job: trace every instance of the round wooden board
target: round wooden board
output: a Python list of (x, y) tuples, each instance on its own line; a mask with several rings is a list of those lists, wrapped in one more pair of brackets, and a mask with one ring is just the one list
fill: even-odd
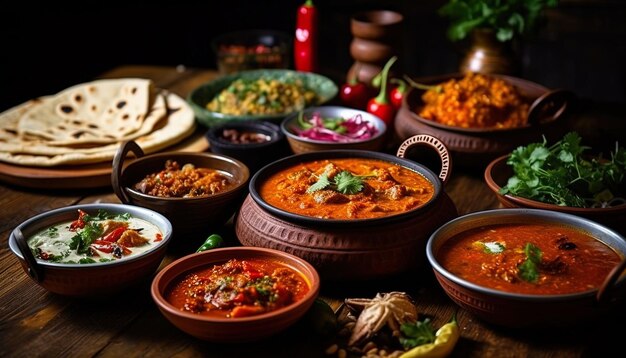
[[(0, 181), (10, 184), (22, 187), (45, 189), (80, 189), (105, 187), (111, 185), (111, 162), (107, 162), (85, 165), (72, 166), (40, 167), (12, 165), (7, 163), (0, 162)], [(204, 128), (200, 127), (190, 136), (179, 143), (165, 149), (162, 151), (176, 151), (199, 152), (205, 151), (209, 148), (209, 144), (204, 135)]]

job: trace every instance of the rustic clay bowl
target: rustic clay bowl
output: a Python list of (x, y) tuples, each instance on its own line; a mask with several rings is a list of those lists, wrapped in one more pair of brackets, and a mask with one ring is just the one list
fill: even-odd
[(580, 216), (597, 222), (610, 227), (626, 236), (626, 204), (602, 208), (585, 208), (561, 206), (553, 204), (545, 203), (521, 197), (508, 194), (504, 195), (499, 192), (502, 187), (506, 185), (508, 180), (514, 173), (512, 167), (506, 164), (508, 155), (504, 155), (492, 161), (487, 167), (484, 173), (484, 177), (488, 186), (496, 196), (502, 207), (507, 208), (524, 208), (541, 209), (561, 212)]
[[(249, 170), (243, 163), (235, 159), (222, 155), (207, 153), (175, 152), (164, 152), (144, 156), (143, 151), (134, 141), (128, 141), (121, 145), (114, 158), (111, 182), (115, 193), (122, 203), (145, 207), (163, 214), (172, 222), (175, 237), (171, 246), (175, 249), (184, 250), (198, 247), (212, 230), (217, 229), (227, 222), (241, 204), (249, 177)], [(167, 159), (176, 160), (181, 166), (187, 163), (193, 164), (197, 167), (211, 168), (223, 171), (231, 174), (236, 183), (232, 188), (223, 192), (209, 196), (186, 198), (165, 198), (145, 194), (133, 189), (134, 185), (143, 179), (146, 175), (162, 171)], [(130, 151), (138, 158), (123, 168), (124, 159)]]
[[(264, 121), (244, 121), (242, 122), (233, 122), (225, 123), (211, 127), (207, 132), (206, 135), (210, 144), (210, 149), (212, 153), (225, 155), (239, 160), (245, 164), (252, 174), (265, 165), (271, 162), (287, 155), (289, 151), (284, 135), (279, 126), (273, 123)], [(231, 130), (233, 129), (242, 132), (258, 133), (266, 136), (269, 140), (264, 142), (256, 143), (234, 143), (224, 138), (223, 134), (224, 130)]]
[[(566, 130), (564, 120), (566, 112), (572, 105), (574, 96), (571, 92), (563, 90), (551, 90), (539, 84), (519, 78), (509, 76), (490, 74), (504, 80), (517, 88), (523, 96), (530, 100), (531, 104), (528, 114), (528, 126), (507, 129), (489, 128), (467, 128), (445, 125), (420, 117), (417, 113), (423, 105), (422, 96), (424, 90), (412, 88), (404, 99), (401, 107), (395, 119), (395, 128), (397, 136), (402, 140), (416, 134), (428, 134), (438, 137), (450, 149), (457, 164), (470, 166), (479, 164), (485, 165), (498, 156), (508, 153), (520, 145), (530, 142), (541, 141), (543, 135), (549, 140), (561, 137)], [(453, 78), (462, 78), (462, 74), (449, 74), (418, 81), (425, 84), (438, 84)]]
[[(263, 339), (287, 328), (301, 318), (311, 306), (319, 293), (320, 279), (316, 271), (309, 263), (295, 256), (279, 251), (268, 249), (248, 247), (230, 247), (197, 253), (183, 257), (165, 267), (154, 279), (151, 288), (151, 292), (153, 299), (164, 316), (179, 329), (197, 338), (215, 342), (245, 342)], [(308, 281), (310, 290), (303, 298), (293, 304), (275, 311), (255, 316), (238, 318), (219, 318), (209, 317), (182, 311), (171, 305), (164, 297), (175, 279), (180, 278), (191, 270), (224, 263), (231, 259), (242, 259), (263, 258), (275, 260), (284, 263), (299, 273)]]
[[(564, 213), (534, 209), (496, 209), (464, 215), (448, 222), (432, 234), (428, 241), (426, 253), (436, 278), (448, 296), (457, 304), (485, 321), (502, 326), (517, 327), (575, 324), (608, 313), (626, 298), (626, 276), (623, 271), (626, 267), (626, 241), (624, 237), (610, 229), (587, 219)], [(600, 288), (580, 293), (555, 295), (535, 295), (510, 293), (480, 286), (460, 278), (443, 268), (438, 261), (438, 252), (446, 241), (457, 234), (486, 225), (524, 223), (528, 222), (567, 226), (582, 230), (611, 247), (623, 258), (622, 263), (614, 269)]]
[[(456, 215), (456, 208), (443, 190), (443, 184), (451, 172), (450, 162), (445, 146), (435, 138), (428, 136), (416, 136), (404, 142), (398, 152), (398, 157), (378, 152), (350, 150), (339, 150), (312, 152), (295, 155), (269, 164), (254, 175), (250, 182), (250, 192), (236, 217), (235, 227), (236, 235), (243, 245), (265, 247), (285, 251), (305, 259), (313, 265), (324, 279), (329, 281), (364, 280), (389, 276), (420, 266), (426, 260), (423, 254), (428, 235), (440, 225)], [(293, 214), (269, 205), (260, 196), (258, 190), (263, 181), (276, 171), (300, 162), (333, 158), (364, 158), (379, 159), (404, 166), (423, 175), (435, 185), (435, 196), (422, 207), (400, 214), (383, 218), (348, 220), (334, 220), (309, 217)], [(438, 176), (423, 165), (403, 158), (409, 147), (424, 145), (437, 149), (443, 168)]]
[(340, 117), (346, 119), (359, 115), (366, 121), (372, 123), (378, 130), (377, 134), (366, 140), (350, 142), (333, 142), (311, 139), (298, 136), (296, 131), (299, 127), (297, 123), (298, 115), (297, 113), (285, 118), (281, 124), (281, 129), (286, 137), (292, 151), (296, 154), (323, 150), (350, 149), (378, 151), (383, 147), (385, 141), (387, 128), (383, 120), (376, 116), (365, 111), (339, 106), (322, 106), (309, 108), (303, 111), (303, 115), (309, 119), (313, 114), (318, 113), (324, 118), (331, 117)]
[[(152, 210), (140, 207), (109, 203), (77, 205), (54, 209), (35, 216), (25, 221), (15, 228), (9, 237), (9, 248), (17, 256), (24, 271), (38, 284), (50, 292), (62, 295), (73, 296), (98, 296), (112, 294), (145, 280), (156, 271), (165, 255), (172, 233), (171, 223), (162, 215)], [(79, 209), (89, 213), (95, 213), (101, 209), (111, 213), (127, 213), (155, 224), (163, 234), (163, 239), (160, 243), (149, 250), (137, 256), (117, 261), (87, 264), (73, 264), (57, 263), (38, 260), (34, 257), (27, 245), (25, 239), (52, 225), (68, 221), (76, 220)]]

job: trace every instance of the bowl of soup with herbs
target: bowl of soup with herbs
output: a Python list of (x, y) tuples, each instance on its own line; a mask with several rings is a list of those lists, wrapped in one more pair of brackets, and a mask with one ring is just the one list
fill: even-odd
[(626, 242), (620, 234), (606, 227), (584, 218), (562, 213), (535, 209), (499, 209), (469, 214), (458, 218), (444, 225), (431, 236), (427, 245), (427, 256), (438, 280), (448, 295), (457, 303), (487, 321), (508, 326), (519, 326), (543, 323), (568, 323), (598, 315), (610, 304), (601, 304), (597, 301), (608, 301), (623, 292), (625, 278), (623, 274), (626, 251)]
[(172, 234), (172, 226), (168, 219), (156, 212), (149, 209), (119, 204), (106, 204), (102, 203), (68, 206), (39, 214), (24, 222), (15, 228), (9, 237), (9, 247), (18, 258), (26, 273), (36, 282), (51, 292), (74, 296), (84, 296), (110, 294), (141, 281), (156, 271), (164, 256)]

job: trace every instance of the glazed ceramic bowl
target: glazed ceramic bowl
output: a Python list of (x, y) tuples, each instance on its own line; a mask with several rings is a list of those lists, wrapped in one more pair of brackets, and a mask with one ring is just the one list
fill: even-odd
[(218, 71), (222, 74), (228, 74), (241, 71), (268, 68), (284, 69), (289, 67), (291, 55), (291, 48), (292, 38), (286, 34), (278, 31), (258, 29), (232, 32), (219, 35), (212, 40), (211, 45), (213, 50), (216, 55), (216, 60)]
[[(520, 145), (530, 142), (541, 141), (543, 135), (550, 141), (561, 137), (567, 129), (565, 118), (567, 111), (573, 104), (574, 96), (571, 92), (563, 90), (551, 90), (539, 84), (519, 78), (494, 74), (490, 75), (499, 78), (512, 85), (526, 98), (532, 103), (529, 108), (527, 126), (504, 129), (492, 128), (465, 128), (441, 124), (421, 117), (417, 114), (423, 105), (422, 97), (424, 90), (412, 88), (404, 99), (402, 105), (395, 118), (395, 130), (398, 137), (402, 140), (416, 134), (428, 134), (438, 137), (450, 150), (457, 164), (466, 166), (485, 165), (498, 156), (508, 153)], [(462, 78), (462, 74), (450, 74), (419, 80), (417, 81), (426, 84), (436, 84), (445, 82), (453, 78), (457, 79)]]
[(245, 164), (252, 174), (265, 165), (289, 154), (289, 150), (283, 133), (278, 125), (265, 121), (245, 121), (243, 122), (237, 122), (225, 123), (211, 127), (206, 133), (210, 146), (211, 152), (228, 156), (239, 160)]
[[(243, 163), (237, 160), (223, 155), (207, 153), (177, 152), (167, 152), (145, 155), (139, 146), (133, 141), (123, 142), (114, 158), (111, 182), (115, 193), (122, 203), (145, 207), (163, 214), (171, 221), (174, 229), (174, 238), (171, 247), (180, 250), (193, 249), (197, 248), (211, 231), (219, 228), (230, 219), (239, 206), (246, 192), (249, 175), (249, 170)], [(164, 170), (166, 160), (176, 160), (181, 166), (188, 163), (193, 164), (197, 167), (210, 168), (224, 172), (231, 176), (234, 183), (230, 188), (214, 195), (186, 198), (170, 197), (170, 198), (148, 195), (134, 189), (133, 186), (148, 175)], [(124, 167), (124, 160), (129, 152), (134, 154), (137, 158)]]
[[(151, 288), (152, 297), (162, 314), (175, 326), (185, 332), (197, 338), (214, 342), (245, 342), (259, 340), (275, 334), (289, 327), (301, 318), (311, 306), (318, 295), (320, 286), (320, 280), (316, 271), (309, 263), (295, 256), (279, 251), (261, 248), (245, 247), (231, 247), (201, 252), (183, 257), (173, 262), (166, 267), (154, 278)], [(274, 311), (254, 316), (237, 318), (216, 318), (182, 311), (175, 307), (167, 301), (166, 296), (174, 281), (181, 278), (187, 273), (195, 269), (208, 268), (217, 264), (222, 264), (231, 259), (267, 259), (280, 262), (299, 273), (309, 285), (309, 290), (303, 298), (290, 305)]]
[[(162, 215), (152, 210), (140, 207), (109, 203), (76, 205), (55, 209), (36, 215), (17, 226), (9, 236), (9, 248), (16, 256), (25, 272), (38, 284), (52, 293), (70, 296), (99, 296), (117, 293), (123, 289), (147, 280), (158, 268), (165, 255), (172, 236), (172, 226), (168, 219)], [(112, 214), (128, 213), (135, 217), (145, 220), (156, 225), (164, 237), (157, 245), (138, 255), (120, 260), (87, 264), (74, 264), (50, 262), (36, 259), (28, 247), (25, 240), (39, 232), (53, 225), (75, 220), (78, 216), (78, 210), (82, 210), (94, 216), (100, 209)]]
[[(610, 229), (587, 219), (565, 213), (533, 209), (496, 209), (468, 214), (449, 221), (432, 234), (428, 241), (426, 252), (429, 262), (433, 268), (436, 279), (449, 297), (460, 306), (485, 321), (506, 327), (521, 327), (545, 325), (558, 325), (575, 324), (607, 313), (626, 298), (626, 277), (623, 273), (626, 254), (626, 241), (624, 237)], [(573, 294), (539, 295), (512, 293), (480, 286), (461, 278), (444, 268), (440, 263), (438, 255), (446, 241), (459, 234), (481, 227), (491, 225), (522, 224), (525, 223), (544, 224), (570, 227), (587, 233), (615, 250), (622, 259), (622, 264), (615, 268), (600, 288)]]
[[(244, 245), (271, 248), (291, 253), (308, 261), (316, 268), (324, 280), (333, 281), (362, 280), (387, 277), (418, 267), (425, 262), (424, 250), (427, 237), (439, 226), (456, 215), (456, 208), (443, 190), (443, 183), (450, 173), (450, 163), (445, 147), (435, 138), (424, 136), (409, 139), (401, 146), (397, 156), (372, 151), (344, 150), (319, 151), (299, 154), (276, 161), (259, 170), (250, 181), (249, 192), (236, 218), (235, 231), (240, 242)], [(309, 217), (288, 212), (268, 204), (259, 193), (260, 186), (273, 173), (298, 163), (324, 159), (332, 160), (336, 158), (356, 158), (377, 159), (402, 166), (421, 174), (434, 185), (434, 197), (424, 205), (406, 212), (387, 217), (366, 219), (343, 220)], [(439, 176), (423, 165), (404, 158), (408, 147), (425, 145), (439, 150), (442, 169)]]
[(334, 142), (312, 139), (299, 136), (298, 131), (302, 129), (298, 123), (299, 113), (294, 113), (283, 120), (280, 127), (286, 137), (292, 151), (296, 154), (323, 150), (346, 149), (366, 150), (377, 151), (383, 148), (385, 141), (387, 131), (387, 127), (382, 119), (365, 111), (345, 107), (335, 106), (321, 106), (309, 108), (301, 112), (304, 118), (309, 118), (315, 114), (319, 114), (323, 118), (342, 118), (347, 119), (359, 116), (365, 121), (370, 123), (377, 129), (377, 133), (373, 136), (364, 140), (358, 140), (347, 142)]
[(291, 83), (294, 81), (300, 81), (304, 87), (313, 91), (317, 96), (315, 102), (310, 106), (321, 105), (331, 100), (337, 95), (338, 89), (335, 83), (327, 77), (313, 73), (301, 72), (289, 70), (273, 69), (263, 69), (259, 70), (244, 71), (224, 76), (203, 84), (196, 88), (188, 95), (187, 99), (195, 114), (197, 122), (207, 127), (227, 122), (238, 121), (263, 120), (279, 124), (281, 120), (292, 112), (284, 113), (260, 115), (230, 115), (217, 112), (209, 111), (206, 107), (209, 102), (223, 90), (229, 86), (233, 81), (240, 79), (253, 81), (261, 78), (270, 79), (274, 79), (282, 82)]
[(580, 216), (598, 222), (622, 233), (626, 236), (626, 204), (619, 205), (601, 208), (586, 208), (562, 206), (542, 202), (508, 194), (501, 194), (500, 189), (507, 184), (508, 179), (514, 174), (512, 167), (506, 164), (508, 155), (504, 155), (490, 162), (484, 173), (484, 179), (488, 186), (496, 196), (501, 206), (505, 208), (522, 208), (541, 209), (561, 212)]

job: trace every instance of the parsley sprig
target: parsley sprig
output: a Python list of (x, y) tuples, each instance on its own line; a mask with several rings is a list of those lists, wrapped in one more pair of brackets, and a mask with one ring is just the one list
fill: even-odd
[(374, 176), (372, 175), (354, 175), (347, 171), (342, 171), (329, 180), (328, 174), (324, 173), (318, 176), (317, 175), (318, 181), (312, 185), (307, 189), (307, 193), (313, 193), (320, 190), (329, 189), (345, 194), (356, 194), (364, 189), (364, 179)]
[(542, 255), (542, 251), (536, 246), (530, 243), (526, 243), (524, 247), (524, 251), (526, 258), (523, 263), (518, 266), (518, 273), (519, 277), (528, 282), (535, 283), (539, 278), (539, 266), (541, 262)]
[(581, 145), (581, 137), (575, 132), (570, 132), (552, 146), (548, 146), (545, 137), (543, 143), (535, 143), (519, 147), (513, 151), (507, 160), (507, 164), (513, 167), (514, 174), (500, 191), (501, 194), (509, 194), (556, 205), (577, 207), (604, 206), (613, 199), (624, 195), (624, 179), (626, 175), (626, 150), (616, 144), (616, 149), (611, 154), (611, 160), (605, 160), (601, 157), (588, 158), (584, 152), (591, 148)]

